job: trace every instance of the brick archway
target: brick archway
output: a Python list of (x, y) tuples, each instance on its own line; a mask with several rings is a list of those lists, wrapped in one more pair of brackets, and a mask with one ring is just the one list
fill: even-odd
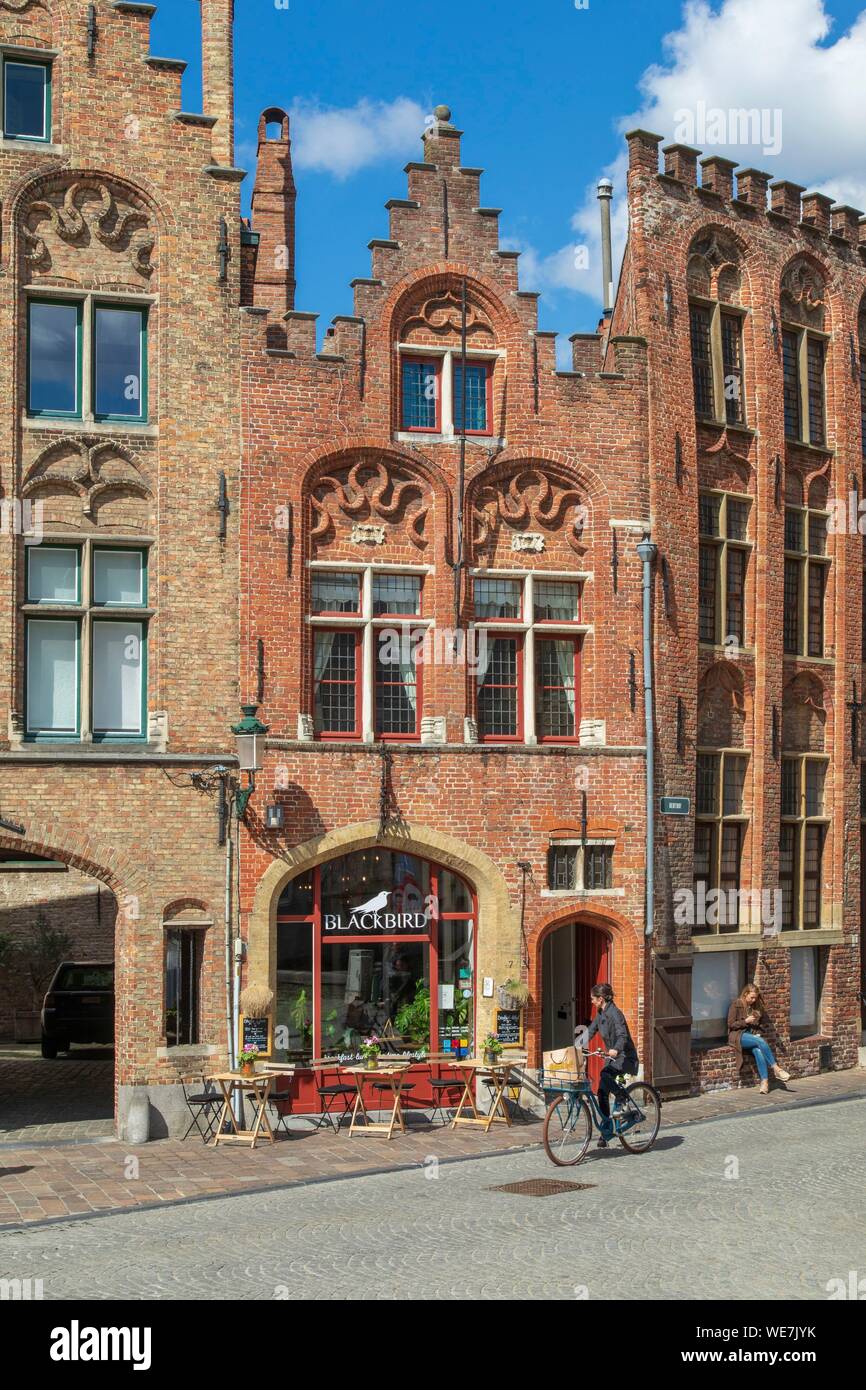
[(568, 925), (583, 926), (603, 933), (610, 941), (611, 983), (618, 1003), (627, 1017), (643, 1061), (644, 1057), (646, 1019), (648, 1015), (644, 979), (644, 949), (642, 927), (612, 911), (571, 905), (557, 908), (542, 920), (529, 942), (530, 960), (529, 983), (531, 1002), (526, 1021), (527, 1045), (530, 1065), (540, 1065), (542, 1046), (543, 971), (542, 960), (544, 942), (555, 932)]
[[(401, 833), (380, 833), (376, 820), (338, 828), (287, 850), (282, 858), (273, 860), (259, 880), (247, 921), (246, 982), (267, 982), (276, 994), (277, 903), (286, 882), (303, 872), (339, 855), (378, 846), (416, 855), (452, 869), (468, 881), (476, 893), (478, 906), (477, 977), (491, 976), (501, 982), (512, 970), (520, 949), (520, 911), (510, 900), (507, 884), (500, 870), (485, 853), (427, 825), (406, 825)], [(493, 1024), (494, 999), (481, 999), (477, 991), (477, 1029), (487, 1031)]]

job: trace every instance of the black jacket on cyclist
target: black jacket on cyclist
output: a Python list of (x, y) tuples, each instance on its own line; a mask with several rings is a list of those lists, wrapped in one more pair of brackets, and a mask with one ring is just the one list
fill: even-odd
[(625, 1015), (612, 1001), (602, 1010), (598, 1010), (587, 1031), (587, 1043), (598, 1033), (603, 1041), (606, 1053), (616, 1048), (616, 1057), (606, 1059), (609, 1065), (617, 1071), (632, 1074), (637, 1074), (639, 1063), (636, 1047), (631, 1037)]

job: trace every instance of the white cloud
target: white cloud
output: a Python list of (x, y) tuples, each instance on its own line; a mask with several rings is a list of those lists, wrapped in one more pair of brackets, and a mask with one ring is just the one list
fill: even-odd
[(296, 168), (327, 172), (342, 180), (372, 164), (411, 154), (418, 149), (427, 114), (422, 106), (407, 97), (399, 97), (391, 102), (375, 101), (363, 98), (352, 108), (326, 108), (315, 102), (301, 100), (295, 103), (290, 111), (293, 161)]
[[(866, 124), (866, 8), (847, 31), (834, 36), (824, 0), (725, 0), (712, 6), (707, 0), (686, 0), (681, 27), (664, 39), (664, 60), (647, 68), (640, 81), (641, 107), (615, 122), (621, 134), (637, 125), (663, 135), (665, 143), (678, 138), (701, 147), (703, 154), (719, 154), (831, 195), (836, 200), (866, 209), (866, 175), (863, 168), (863, 134)], [(550, 255), (525, 254), (521, 261), (527, 287), (540, 289), (548, 300), (560, 289), (574, 290), (600, 300), (599, 216), (594, 181), (572, 219), (573, 242)], [(628, 159), (622, 150), (613, 164), (600, 172), (614, 180), (614, 266), (619, 265), (626, 236), (625, 181)], [(737, 132), (729, 118), (714, 129), (708, 113), (753, 110), (764, 112), (764, 135), (755, 143), (736, 143)], [(686, 111), (694, 113), (697, 136), (709, 134), (711, 140), (687, 139), (678, 130)], [(574, 246), (586, 243), (590, 258), (589, 270), (574, 269)]]

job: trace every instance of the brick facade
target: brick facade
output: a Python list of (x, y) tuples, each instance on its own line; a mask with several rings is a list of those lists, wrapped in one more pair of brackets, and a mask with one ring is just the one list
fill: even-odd
[[(666, 146), (664, 172), (659, 172), (658, 136), (639, 130), (628, 135), (630, 236), (613, 321), (613, 333), (642, 333), (649, 341), (650, 475), (654, 536), (666, 567), (667, 603), (660, 584), (656, 593), (656, 667), (658, 690), (659, 794), (695, 794), (697, 749), (733, 748), (749, 755), (742, 805), (745, 821), (740, 884), (747, 891), (779, 888), (782, 761), (787, 753), (827, 755), (823, 813), (826, 820), (819, 930), (764, 935), (755, 915), (732, 932), (695, 931), (674, 921), (671, 895), (693, 884), (695, 821), (661, 818), (658, 848), (657, 947), (675, 960), (721, 948), (747, 953), (747, 970), (763, 988), (785, 1058), (799, 1071), (815, 1071), (822, 1046), (831, 1042), (833, 1067), (853, 1066), (860, 1029), (860, 764), (852, 752), (850, 700), (862, 687), (861, 646), (862, 535), (855, 529), (828, 534), (823, 654), (789, 655), (783, 644), (785, 507), (805, 505), (832, 512), (834, 500), (862, 493), (863, 457), (859, 355), (863, 349), (864, 233), (859, 215), (784, 181), (774, 182), (758, 170), (741, 170), (734, 189), (731, 162), (706, 158), (698, 183), (698, 151)], [(744, 583), (745, 641), (699, 642), (699, 491), (708, 489), (748, 498), (751, 547)], [(690, 349), (689, 304), (731, 304), (742, 319), (743, 419), (718, 423), (696, 415)], [(793, 440), (783, 418), (783, 336), (786, 324), (825, 334), (825, 437), (808, 444)], [(789, 1041), (792, 949), (818, 946), (822, 987), (819, 1027), (812, 1037)], [(714, 1047), (692, 1053), (695, 1085), (715, 1085), (735, 1075), (730, 1049)], [(685, 711), (683, 735), (677, 744), (677, 699)]]
[[(482, 205), (481, 170), (461, 164), (461, 133), (440, 106), (370, 248), (371, 270), (353, 281), (353, 314), (335, 317), (319, 350), (315, 314), (295, 309), (295, 197), (288, 116), (276, 106), (262, 113), (251, 220), (242, 221), (233, 149), (233, 0), (203, 0), (204, 116), (180, 110), (181, 62), (149, 55), (150, 5), (99, 0), (91, 54), (84, 3), (0, 3), (0, 47), (52, 64), (52, 128), (48, 142), (0, 140), (0, 393), (4, 500), (40, 504), (45, 540), (77, 548), (119, 543), (148, 550), (146, 725), (138, 742), (97, 741), (85, 698), (79, 735), (58, 745), (26, 735), (24, 546), (8, 524), (0, 537), (0, 663), (8, 675), (8, 720), (0, 751), (0, 808), (24, 833), (0, 828), (0, 845), (65, 862), (69, 921), (98, 882), (117, 900), (117, 1085), (146, 1084), (164, 1114), (178, 1072), (226, 1060), (226, 850), (218, 835), (215, 766), (232, 762), (230, 732), (242, 696), (269, 726), (263, 764), (238, 837), (240, 929), (247, 945), (242, 981), (277, 985), (277, 902), (288, 881), (348, 851), (391, 846), (459, 872), (476, 894), (476, 1036), (491, 1027), (497, 987), (517, 976), (528, 986), (524, 1041), (536, 1067), (551, 1020), (572, 1001), (545, 995), (543, 959), (556, 930), (574, 931), (575, 951), (604, 942), (611, 978), (650, 1074), (679, 1059), (682, 1087), (728, 1085), (740, 1079), (737, 1056), (715, 1037), (690, 1047), (690, 998), (662, 1001), (662, 979), (705, 979), (708, 959), (742, 961), (764, 990), (783, 1054), (800, 1071), (853, 1065), (859, 1028), (859, 762), (852, 756), (849, 700), (861, 688), (861, 536), (829, 535), (822, 656), (792, 656), (783, 649), (785, 502), (819, 511), (862, 479), (858, 350), (864, 278), (858, 214), (787, 183), (754, 171), (733, 168), (693, 150), (671, 145), (659, 173), (657, 136), (630, 134), (630, 236), (612, 320), (598, 333), (573, 336), (571, 371), (556, 370), (555, 335), (537, 330), (537, 294), (519, 289), (517, 253), (499, 247), (497, 210)], [(694, 885), (698, 750), (748, 756), (739, 824), (742, 889), (779, 888), (783, 757), (826, 757), (820, 928), (769, 938), (748, 915), (728, 934), (677, 921), (674, 895)], [(372, 647), (358, 644), (357, 726), (351, 736), (322, 738), (315, 714), (313, 575), (368, 571), (421, 576), (421, 620), (434, 642), (418, 671), (416, 733), (384, 742), (376, 737)], [(473, 579), (496, 575), (521, 582), (525, 596), (550, 577), (581, 584), (577, 710), (570, 734), (544, 738), (531, 653), (545, 633), (514, 624), (523, 720), (510, 740), (483, 737), (475, 672), (450, 657), (455, 632), (473, 622)], [(148, 420), (144, 423), (27, 414), (27, 301), (35, 294), (148, 306)], [(700, 642), (699, 493), (749, 500), (743, 642)], [(659, 546), (654, 580), (657, 794), (693, 798), (689, 817), (658, 817), (653, 953), (644, 938), (646, 825), (640, 561), (635, 546), (645, 533)], [(721, 424), (695, 415), (689, 303), (740, 315), (745, 419)], [(805, 444), (785, 438), (782, 341), (788, 323), (826, 344), (826, 439)], [(164, 1036), (164, 930), (181, 922), (202, 932), (199, 1047), (176, 1052)], [(610, 886), (556, 891), (547, 886), (550, 847), (599, 842), (613, 851)], [(460, 440), (449, 386), (459, 367), (464, 319), (468, 360), (485, 365), (486, 429)], [(793, 947), (815, 950), (822, 1000), (818, 1032), (790, 1041)], [(402, 415), (403, 371), (411, 361), (436, 365), (435, 422), (411, 429)], [(0, 923), (37, 904), (36, 873), (9, 888)], [(283, 829), (266, 828), (266, 807), (282, 810)], [(586, 959), (567, 987), (584, 990)]]
[[(117, 1080), (120, 1087), (175, 1078), (178, 1067), (164, 1058), (163, 935), (167, 922), (205, 922), (202, 1049), (216, 1060), (225, 1055), (225, 853), (218, 843), (215, 795), (199, 792), (190, 779), (231, 754), (229, 726), (237, 716), (237, 317), (241, 263), (238, 171), (232, 168), (230, 2), (205, 0), (207, 89), (215, 108), (203, 117), (182, 112), (181, 61), (150, 55), (150, 4), (97, 2), (94, 51), (88, 55), (87, 5), (76, 0), (0, 6), (0, 46), (51, 65), (52, 115), (48, 141), (0, 139), (0, 401), (3, 502), (40, 503), (44, 540), (79, 547), (123, 540), (148, 551), (146, 724), (139, 740), (95, 743), (85, 700), (79, 738), (59, 745), (28, 740), (25, 727), (24, 548), (9, 519), (0, 538), (0, 654), (8, 695), (0, 759), (0, 800), (6, 820), (22, 824), (24, 835), (0, 831), (1, 845), (67, 862), (72, 913), (82, 874), (117, 906)], [(106, 422), (87, 414), (86, 376), (82, 418), (62, 420), (27, 415), (26, 304), (30, 294), (100, 297), (100, 302), (148, 305), (148, 409), (146, 423)], [(225, 540), (220, 540), (220, 472), (230, 501)], [(218, 253), (221, 220), (228, 229), (229, 253), (223, 281)], [(31, 875), (17, 889), (16, 915)], [(81, 672), (87, 680), (88, 652), (82, 653)]]

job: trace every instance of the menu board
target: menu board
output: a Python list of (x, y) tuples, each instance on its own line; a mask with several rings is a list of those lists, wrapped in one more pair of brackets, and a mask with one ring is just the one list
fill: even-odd
[(523, 1020), (522, 1009), (496, 1009), (495, 1014), (495, 1034), (499, 1042), (505, 1047), (519, 1047), (523, 1045)]
[(271, 1054), (273, 1045), (272, 1034), (272, 1020), (270, 1016), (261, 1018), (251, 1017), (241, 1014), (239, 1021), (239, 1051), (249, 1051), (256, 1050), (260, 1057), (267, 1057)]

